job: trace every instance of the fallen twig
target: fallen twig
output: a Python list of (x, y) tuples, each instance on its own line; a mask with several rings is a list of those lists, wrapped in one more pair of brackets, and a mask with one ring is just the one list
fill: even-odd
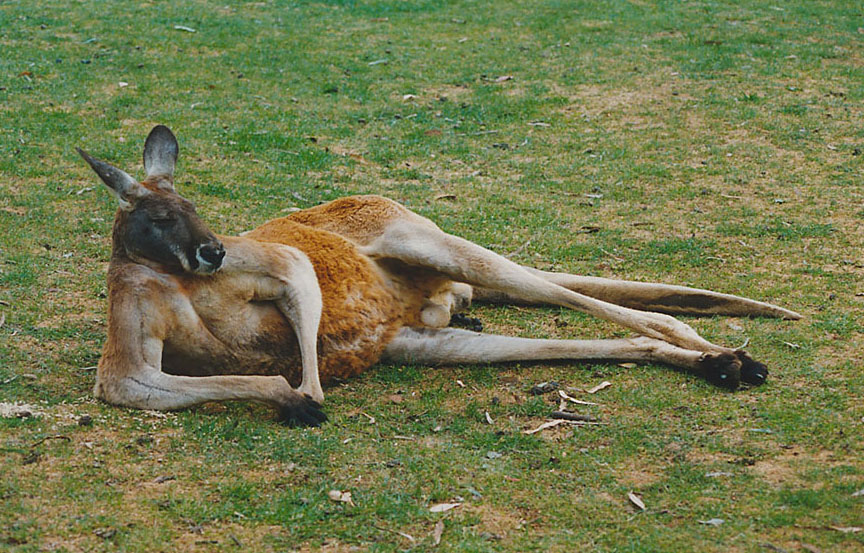
[[(574, 398), (562, 390), (558, 391), (560, 397), (564, 400), (569, 401), (576, 404), (583, 405), (588, 405), (595, 406), (600, 405), (596, 403), (580, 400)], [(579, 390), (582, 391), (584, 390)]]
[(594, 421), (570, 420), (563, 418), (556, 418), (556, 419), (548, 421), (533, 429), (523, 431), (524, 434), (534, 434), (543, 430), (557, 426), (562, 424), (566, 424), (572, 426), (583, 426), (606, 425), (607, 423)]
[(52, 436), (47, 436), (39, 440), (30, 446), (31, 450), (32, 449), (45, 442), (49, 440), (56, 440), (54, 439), (61, 440), (70, 441), (71, 443), (71, 439), (69, 436), (61, 435), (50, 435)]
[(592, 416), (574, 413), (563, 411), (554, 411), (551, 416), (555, 419), (561, 419), (569, 421), (594, 422), (598, 422), (597, 418)]
[(600, 247), (600, 251), (605, 254), (614, 259), (621, 262), (625, 261), (625, 259), (614, 254)]
[(413, 543), (417, 540), (412, 536), (406, 533), (398, 531), (375, 525), (371, 526), (382, 531), (392, 533), (400, 536), (407, 539)]

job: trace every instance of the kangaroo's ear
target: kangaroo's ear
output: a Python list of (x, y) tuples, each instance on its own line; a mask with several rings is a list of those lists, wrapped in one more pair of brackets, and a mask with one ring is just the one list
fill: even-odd
[(173, 176), (179, 149), (178, 143), (174, 135), (169, 128), (163, 125), (158, 125), (150, 131), (145, 143), (143, 157), (145, 171), (149, 180), (161, 188), (173, 191)]
[(129, 209), (135, 201), (151, 193), (135, 179), (123, 171), (107, 163), (91, 157), (87, 152), (80, 148), (75, 148), (85, 161), (86, 161), (106, 185), (116, 194), (121, 206), (125, 209)]

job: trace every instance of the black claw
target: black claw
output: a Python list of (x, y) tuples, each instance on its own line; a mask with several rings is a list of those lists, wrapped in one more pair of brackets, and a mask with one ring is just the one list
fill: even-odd
[(742, 350), (735, 353), (741, 363), (741, 381), (755, 386), (763, 385), (767, 379), (768, 371), (765, 365), (755, 360)]
[(731, 390), (735, 390), (739, 387), (741, 379), (741, 363), (735, 355), (725, 353), (717, 355), (711, 354), (706, 354), (701, 361), (702, 367), (702, 374), (708, 381), (717, 386)]
[(456, 313), (451, 316), (449, 326), (460, 327), (468, 329), (477, 332), (481, 332), (483, 329), (483, 324), (481, 320), (476, 318), (470, 317), (462, 313)]
[(329, 419), (321, 409), (321, 405), (308, 396), (304, 396), (283, 405), (279, 409), (279, 413), (278, 420), (283, 424), (290, 427), (301, 427), (305, 426), (318, 427)]

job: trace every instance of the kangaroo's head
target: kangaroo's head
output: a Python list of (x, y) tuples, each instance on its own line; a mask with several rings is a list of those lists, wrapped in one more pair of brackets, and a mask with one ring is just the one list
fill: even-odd
[(224, 247), (197, 214), (194, 205), (176, 193), (173, 182), (173, 174), (178, 152), (178, 141), (167, 127), (159, 125), (151, 131), (145, 143), (143, 158), (147, 178), (140, 182), (121, 170), (94, 158), (78, 147), (77, 152), (85, 159), (101, 179), (117, 196), (121, 209), (115, 222), (114, 249), (125, 253), (134, 261), (173, 272), (188, 272), (211, 275), (221, 267), (225, 252)]

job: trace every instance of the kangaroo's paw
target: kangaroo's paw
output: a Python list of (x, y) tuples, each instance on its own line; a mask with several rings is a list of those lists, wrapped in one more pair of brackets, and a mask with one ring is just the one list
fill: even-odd
[(740, 384), (742, 376), (742, 363), (736, 355), (729, 353), (704, 353), (699, 361), (699, 373), (711, 383), (727, 389), (734, 390), (738, 388)]
[(461, 313), (456, 313), (451, 316), (449, 326), (454, 327), (460, 327), (477, 332), (481, 332), (483, 329), (483, 322), (479, 319), (467, 316)]
[(329, 419), (321, 409), (321, 404), (311, 398), (307, 395), (298, 395), (279, 406), (279, 411), (278, 420), (282, 423), (290, 427), (298, 427), (307, 426), (318, 427)]
[(764, 364), (754, 360), (751, 356), (744, 351), (739, 350), (735, 353), (741, 364), (741, 380), (742, 382), (756, 386), (763, 384), (767, 380), (768, 371)]

